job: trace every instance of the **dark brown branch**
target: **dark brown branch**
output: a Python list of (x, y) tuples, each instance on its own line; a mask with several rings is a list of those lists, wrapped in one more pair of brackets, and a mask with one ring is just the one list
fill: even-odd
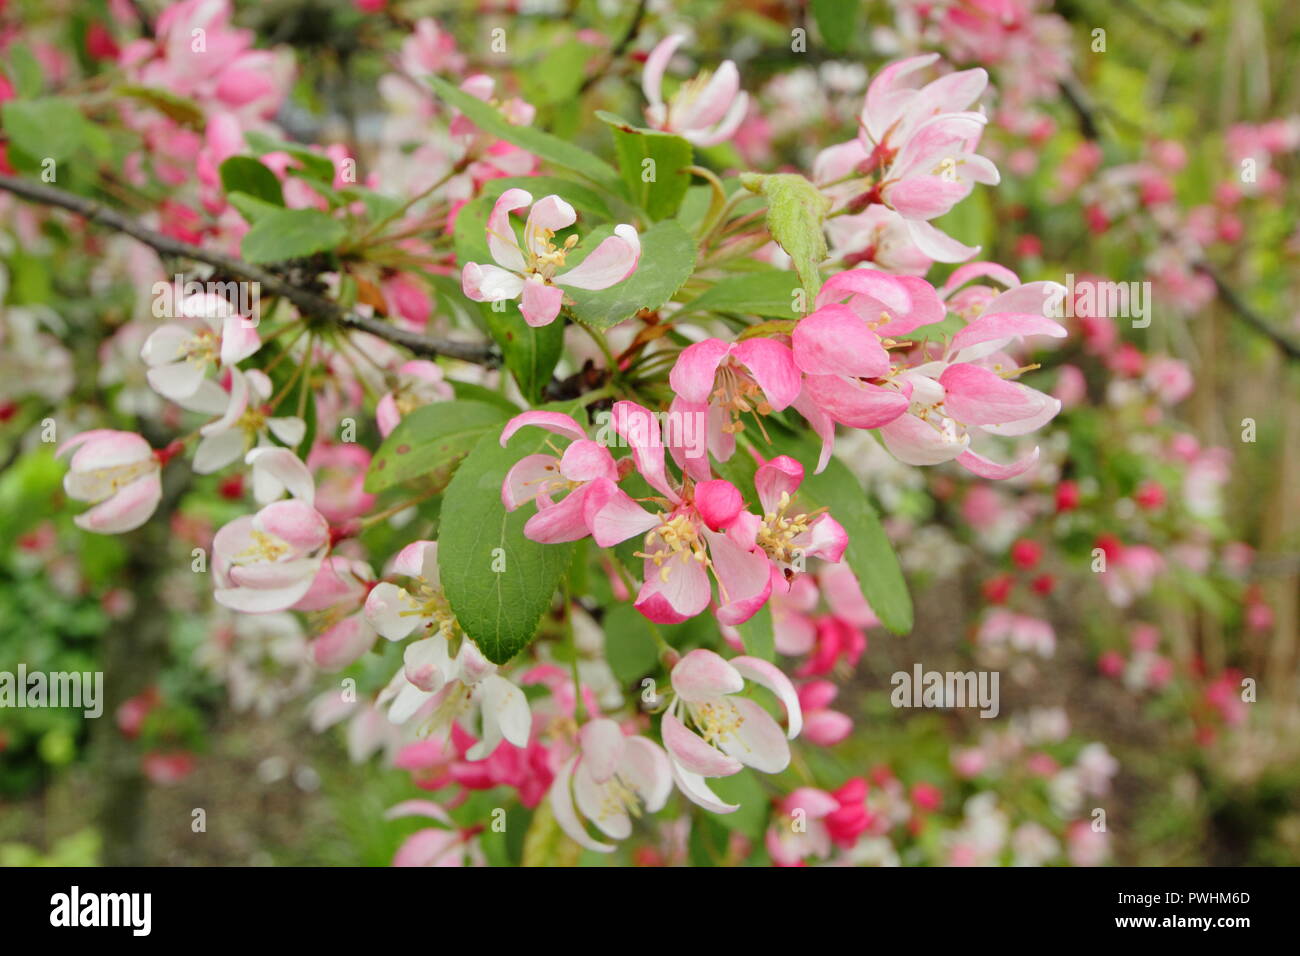
[(423, 357), (444, 356), (491, 367), (499, 365), (500, 357), (495, 346), (489, 343), (469, 343), (426, 336), (403, 329), (374, 318), (347, 311), (331, 300), (286, 280), (270, 271), (227, 254), (193, 245), (155, 231), (103, 204), (50, 186), (0, 174), (0, 188), (26, 200), (67, 210), (113, 230), (126, 234), (151, 247), (161, 254), (206, 263), (235, 278), (258, 283), (263, 293), (281, 297), (292, 303), (304, 316), (377, 336)]
[(1254, 310), (1241, 296), (1236, 290), (1229, 286), (1215, 267), (1207, 262), (1201, 261), (1194, 264), (1194, 268), (1211, 279), (1214, 283), (1221, 299), (1244, 322), (1260, 334), (1271, 340), (1278, 349), (1288, 358), (1293, 361), (1300, 360), (1300, 345), (1290, 339), (1275, 328)]

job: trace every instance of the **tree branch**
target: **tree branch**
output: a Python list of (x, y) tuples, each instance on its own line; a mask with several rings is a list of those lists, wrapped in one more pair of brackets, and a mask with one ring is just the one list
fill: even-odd
[(1293, 361), (1300, 360), (1300, 345), (1290, 339), (1276, 329), (1253, 309), (1236, 290), (1229, 286), (1215, 267), (1204, 261), (1194, 262), (1194, 268), (1211, 279), (1214, 283), (1221, 299), (1244, 322), (1260, 334), (1271, 340), (1278, 349), (1288, 358)]
[(292, 283), (270, 271), (227, 254), (203, 248), (159, 233), (99, 202), (51, 186), (0, 174), (0, 189), (26, 200), (67, 210), (106, 227), (125, 234), (151, 247), (161, 254), (206, 263), (234, 277), (259, 284), (262, 292), (287, 299), (305, 316), (333, 323), (341, 327), (374, 335), (424, 357), (444, 356), (490, 367), (500, 365), (500, 355), (494, 344), (465, 342), (429, 337), (394, 326), (375, 318), (348, 311), (329, 299)]

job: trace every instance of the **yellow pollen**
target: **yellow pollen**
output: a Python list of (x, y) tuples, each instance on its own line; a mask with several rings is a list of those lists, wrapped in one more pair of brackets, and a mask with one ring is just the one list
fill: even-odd
[(271, 562), (276, 561), (290, 553), (292, 549), (287, 543), (268, 533), (254, 529), (250, 532), (253, 542), (247, 549), (234, 556), (234, 562), (242, 564), (262, 561)]
[(714, 700), (688, 705), (690, 716), (700, 732), (701, 737), (709, 744), (720, 744), (729, 739), (737, 739), (745, 718), (730, 700), (723, 697)]
[(801, 550), (793, 544), (793, 540), (810, 529), (813, 520), (824, 508), (810, 513), (801, 513), (790, 516), (786, 514), (791, 506), (791, 498), (787, 492), (782, 491), (776, 511), (765, 514), (759, 525), (756, 537), (757, 543), (769, 556), (772, 560), (781, 563), (790, 563)]

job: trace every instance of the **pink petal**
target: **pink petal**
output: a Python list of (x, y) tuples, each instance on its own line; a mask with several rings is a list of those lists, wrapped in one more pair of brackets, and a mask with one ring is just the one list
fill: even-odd
[(530, 279), (523, 283), (520, 312), (528, 325), (534, 327), (541, 327), (551, 324), (559, 313), (563, 302), (563, 290), (536, 279)]
[(617, 481), (618, 473), (614, 460), (607, 449), (594, 441), (584, 439), (575, 441), (568, 446), (560, 462), (560, 471), (564, 478), (570, 481), (587, 481), (602, 477)]
[(804, 381), (805, 392), (822, 411), (838, 422), (856, 428), (878, 428), (896, 420), (906, 412), (909, 405), (908, 399), (900, 393), (871, 384), (836, 376), (807, 376)]
[(875, 378), (888, 372), (890, 365), (889, 355), (877, 336), (854, 310), (846, 305), (832, 303), (821, 308), (801, 320), (792, 332), (793, 358), (799, 369), (811, 375), (843, 375), (852, 377)]
[(474, 301), (486, 301), (493, 302), (513, 299), (520, 295), (525, 285), (525, 281), (521, 276), (494, 265), (482, 265), (472, 262), (467, 262), (462, 271), (462, 290), (467, 297)]
[(746, 549), (727, 536), (705, 531), (713, 570), (719, 584), (719, 606), (716, 612), (717, 621), (725, 625), (735, 626), (745, 622), (757, 612), (770, 597), (772, 588), (772, 565), (766, 554), (759, 550)]
[(670, 374), (670, 385), (678, 398), (696, 405), (707, 405), (713, 390), (717, 369), (730, 350), (730, 346), (719, 339), (711, 338), (693, 344), (682, 350)]
[(583, 767), (596, 782), (603, 782), (609, 779), (617, 770), (625, 749), (625, 738), (617, 722), (607, 718), (596, 718), (584, 724), (579, 733)]
[(713, 479), (696, 484), (694, 501), (696, 509), (707, 526), (715, 531), (719, 531), (732, 522), (744, 506), (742, 495), (736, 487), (729, 482), (721, 479)]
[(766, 688), (776, 695), (785, 708), (788, 716), (788, 727), (787, 734), (790, 739), (797, 737), (802, 727), (802, 711), (797, 691), (787, 676), (775, 665), (763, 659), (747, 656), (732, 658), (731, 665), (747, 680), (752, 681)]
[(547, 491), (548, 487), (559, 479), (559, 461), (554, 456), (541, 453), (522, 457), (507, 473), (502, 485), (502, 502), (507, 511), (513, 511), (522, 505), (535, 499), (539, 494)]
[(646, 99), (652, 105), (663, 105), (662, 92), (662, 80), (668, 65), (677, 49), (688, 38), (682, 34), (673, 34), (660, 41), (653, 49), (646, 59), (642, 77), (642, 89)]
[(124, 486), (113, 495), (82, 514), (75, 516), (74, 522), (85, 530), (102, 534), (117, 534), (133, 530), (144, 524), (152, 515), (161, 499), (162, 492), (159, 470), (153, 470)]
[(560, 543), (578, 540), (587, 536), (589, 531), (584, 515), (585, 498), (592, 485), (585, 485), (572, 491), (560, 502), (547, 506), (542, 506), (524, 525), (524, 534), (531, 540), (541, 543)]
[(534, 204), (527, 218), (524, 231), (524, 246), (534, 255), (546, 254), (546, 242), (552, 234), (574, 224), (577, 218), (573, 207), (557, 195), (548, 195)]
[(773, 513), (778, 509), (782, 493), (793, 496), (804, 479), (804, 468), (799, 462), (785, 455), (775, 457), (758, 468), (755, 477), (755, 484), (764, 513)]
[(799, 373), (790, 347), (771, 338), (757, 337), (737, 343), (732, 350), (733, 358), (746, 368), (762, 390), (773, 410), (780, 411), (789, 406), (798, 396), (801, 386)]
[(647, 409), (631, 401), (619, 401), (611, 408), (611, 422), (617, 433), (623, 437), (632, 448), (636, 469), (652, 487), (666, 495), (673, 502), (679, 501), (680, 497), (668, 483), (664, 460), (664, 449), (657, 417)]
[(670, 677), (673, 689), (687, 702), (703, 702), (717, 697), (740, 692), (744, 687), (744, 678), (734, 667), (719, 655), (706, 649), (696, 649), (689, 652), (674, 666)]
[(599, 290), (607, 288), (625, 279), (635, 271), (640, 257), (640, 245), (638, 233), (631, 225), (621, 224), (615, 227), (613, 236), (607, 237), (577, 266), (565, 273), (554, 277), (553, 282), (558, 285), (589, 290)]
[(722, 777), (737, 773), (744, 767), (740, 761), (721, 752), (708, 744), (698, 735), (689, 729), (672, 713), (664, 713), (661, 725), (661, 733), (664, 745), (672, 759), (686, 769), (706, 777)]
[(645, 510), (607, 478), (595, 479), (588, 487), (584, 502), (584, 521), (596, 543), (602, 547), (611, 547), (625, 540), (648, 532), (660, 523), (659, 517)]
[(500, 444), (504, 447), (512, 436), (523, 426), (536, 426), (573, 439), (586, 439), (586, 432), (580, 424), (570, 416), (562, 413), (550, 411), (528, 411), (515, 416), (508, 421), (501, 435)]
[(1002, 378), (988, 369), (967, 363), (957, 363), (945, 369), (938, 380), (946, 392), (944, 407), (948, 414), (955, 419), (968, 425), (993, 425), (1016, 421), (1026, 418), (1040, 410), (1041, 405), (1033, 401), (1026, 388)]
[(517, 187), (505, 191), (497, 200), (489, 216), (486, 227), (488, 247), (496, 263), (513, 273), (522, 273), (526, 271), (525, 261), (510, 221), (510, 212), (529, 206), (532, 202), (532, 194)]
[(1033, 451), (1014, 463), (1007, 465), (1000, 465), (971, 451), (967, 451), (957, 457), (958, 463), (978, 476), (994, 480), (1004, 480), (1023, 474), (1036, 464), (1040, 453), (1036, 446)]
[(937, 464), (951, 460), (963, 452), (969, 443), (968, 437), (963, 436), (959, 438), (944, 432), (914, 415), (905, 414), (880, 429), (880, 435), (886, 447), (898, 460), (908, 464), (920, 466)]

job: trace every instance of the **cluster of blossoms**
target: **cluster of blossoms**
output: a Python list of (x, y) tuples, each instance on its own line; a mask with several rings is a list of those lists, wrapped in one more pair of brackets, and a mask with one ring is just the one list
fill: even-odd
[[(172, 237), (238, 253), (253, 224), (224, 188), (222, 163), (254, 158), (270, 172), (288, 210), (315, 211), (340, 226), (366, 222), (313, 280), (377, 329), (463, 338), (471, 316), (516, 300), (521, 321), (496, 338), (508, 369), (405, 356), (401, 339), (322, 327), (283, 300), (260, 325), (220, 294), (185, 295), (160, 325), (142, 308), (106, 343), (102, 375), (120, 411), (157, 419), (182, 438), (153, 447), (141, 434), (92, 427), (63, 443), (66, 495), (91, 506), (74, 520), (85, 530), (115, 535), (142, 527), (163, 502), (169, 462), (184, 454), (239, 517), (176, 516), (174, 537), (210, 555), (211, 595), (222, 616), (199, 661), (228, 685), (236, 708), (266, 714), (304, 693), (320, 673), (357, 675), (381, 658), (382, 678), (358, 698), (325, 689), (310, 707), (315, 730), (345, 724), (349, 755), (359, 762), (378, 754), (435, 798), (403, 801), (388, 816), (431, 821), (402, 844), (397, 865), (480, 865), (487, 858), (480, 826), (462, 826), (456, 811), (480, 792), (508, 787), (528, 810), (544, 809), (579, 848), (607, 854), (677, 793), (714, 815), (739, 810), (735, 779), (802, 768), (793, 746), (835, 747), (850, 736), (857, 707), (837, 697), (880, 622), (852, 556), (851, 516), (815, 496), (818, 478), (848, 467), (885, 505), (907, 569), (940, 578), (978, 552), (983, 606), (972, 634), (976, 659), (1032, 676), (1055, 655), (1058, 631), (1050, 607), (1081, 538), (1106, 570), (1095, 579), (1109, 606), (1138, 609), (1171, 574), (1230, 562), (1207, 528), (1220, 513), (1226, 454), (1162, 428), (1194, 384), (1188, 366), (1167, 355), (1144, 355), (1055, 281), (1028, 281), (933, 224), (1004, 171), (1027, 175), (1052, 123), (1032, 105), (1065, 75), (1067, 62), (1041, 52), (1063, 23), (1031, 2), (900, 3), (899, 51), (943, 43), (962, 61), (1020, 73), (994, 106), (984, 67), (949, 71), (935, 52), (909, 55), (869, 76), (858, 63), (799, 69), (750, 97), (732, 60), (667, 90), (684, 35), (672, 34), (647, 52), (642, 80), (647, 125), (704, 149), (732, 141), (745, 160), (761, 161), (779, 132), (802, 136), (811, 95), (858, 129), (855, 137), (806, 156), (807, 184), (826, 201), (824, 274), (794, 318), (737, 328), (688, 307), (735, 248), (782, 269), (794, 259), (724, 195), (697, 236), (690, 281), (603, 332), (575, 312), (593, 291), (627, 292), (660, 270), (646, 221), (620, 196), (609, 226), (586, 230), (588, 187), (537, 177), (545, 158), (478, 125), (474, 105), (493, 110), (504, 128), (531, 126), (538, 111), (505, 82), (466, 73), (467, 57), (432, 19), (418, 21), (378, 84), (385, 112), (370, 173), (360, 185), (348, 146), (297, 147), (275, 123), (293, 77), (285, 53), (255, 49), (223, 0), (190, 0), (170, 6), (149, 39), (112, 52), (131, 83), (183, 95), (204, 117), (196, 126), (140, 104), (122, 108), (121, 122), (145, 143), (125, 180), (170, 187), (152, 225)], [(1108, 837), (1089, 826), (1087, 798), (1105, 796), (1117, 765), (1099, 743), (1070, 755), (1064, 713), (1037, 712), (952, 754), (951, 785), (903, 781), (886, 767), (823, 789), (807, 779), (773, 800), (769, 824), (726, 851), (745, 855), (759, 841), (775, 863), (1100, 863)], [(407, 501), (366, 483), (420, 439), (410, 420), (468, 393), (508, 405), (471, 454), (524, 448), (489, 482), (507, 520), (544, 549), (569, 545), (599, 584), (569, 584), (538, 626), (546, 638), (503, 661), (457, 608), (453, 567), (470, 559), (437, 540), (444, 492), (462, 462), (460, 449)], [(1141, 162), (1101, 172), (1097, 144), (1083, 143), (1057, 170), (1062, 196), (1080, 201), (1095, 232), (1110, 229), (1139, 207), (1175, 235), (1149, 262), (1160, 285), (1186, 308), (1203, 306), (1214, 285), (1193, 267), (1208, 245), (1240, 235), (1236, 194), (1180, 217), (1170, 179), (1186, 160), (1167, 142)], [(1113, 494), (1077, 472), (1062, 441), (1029, 437), (1099, 397), (1154, 468)], [(72, 390), (71, 359), (45, 330), (50, 317), (22, 307), (0, 314), (0, 399)], [(1097, 666), (1132, 689), (1161, 690), (1183, 674), (1159, 631), (1142, 624)], [(511, 363), (517, 339), (561, 330), (570, 363), (550, 382), (526, 386)], [(1198, 734), (1243, 722), (1235, 671), (1200, 671)], [(1294, 123), (1235, 130), (1230, 155), (1274, 160), (1297, 147)], [(1030, 819), (994, 788), (1021, 770), (1042, 783), (1054, 822)], [(966, 526), (953, 534), (903, 515), (906, 494), (927, 487)], [(123, 270), (145, 288), (165, 278), (158, 257), (112, 245), (100, 275)], [(1079, 342), (1048, 393), (1023, 383), (1041, 349)], [(693, 811), (665, 824), (645, 862), (679, 862)], [(614, 673), (612, 644), (654, 641), (642, 674)], [(194, 765), (189, 753), (165, 750), (149, 757), (154, 779), (176, 780)], [(160, 700), (151, 689), (118, 713), (123, 733), (135, 735)], [(1029, 140), (1008, 156), (983, 139), (992, 122)], [(428, 78), (455, 76), (460, 109), (441, 102)], [(634, 680), (662, 673), (667, 686), (628, 700)], [(815, 452), (779, 440), (806, 424)], [(1266, 602), (1249, 601), (1257, 631), (1272, 623)], [(1113, 513), (1093, 522), (1080, 507), (1113, 500)], [(1279, 189), (1277, 171), (1266, 161), (1258, 194)], [(344, 435), (358, 425), (386, 454)], [(934, 263), (954, 266), (941, 282), (926, 279)], [(1197, 522), (1165, 523), (1175, 507)], [(771, 626), (767, 652), (754, 634)]]
[[(369, 415), (382, 438), (420, 407), (453, 399), (455, 385), (440, 362), (402, 359), (387, 343), (358, 333), (338, 352), (312, 337), (304, 347), (268, 346), (287, 326), (268, 331), (211, 291), (183, 297), (164, 325), (120, 338), (119, 379), (144, 383), (163, 401), (211, 419), (160, 451), (132, 432), (85, 431), (68, 442), (67, 494), (93, 505), (77, 522), (103, 534), (132, 531), (149, 519), (163, 496), (163, 467), (193, 444), (192, 471), (204, 476), (244, 464), (220, 486), (235, 501), (250, 493), (259, 508), (216, 529), (210, 545), (215, 601), (237, 615), (203, 660), (230, 682), (238, 705), (270, 708), (303, 690), (305, 671), (279, 684), (258, 683), (257, 661), (339, 672), (383, 642), (402, 642), (401, 665), (369, 703), (317, 700), (315, 726), (349, 721), (349, 749), (357, 759), (382, 749), (423, 788), (512, 786), (527, 807), (547, 798), (558, 824), (581, 846), (606, 852), (631, 832), (631, 817), (663, 807), (672, 788), (716, 814), (737, 810), (708, 784), (748, 769), (776, 775), (791, 764), (791, 738), (829, 747), (850, 734), (852, 718), (832, 708), (837, 689), (826, 677), (851, 670), (866, 648), (865, 630), (878, 623), (844, 557), (850, 536), (832, 512), (804, 499), (805, 465), (789, 454), (761, 453), (744, 428), (791, 410), (821, 438), (816, 473), (829, 466), (838, 428), (874, 430), (898, 461), (915, 466), (955, 461), (982, 478), (1021, 476), (1039, 459), (1036, 447), (1006, 466), (980, 452), (989, 443), (1033, 433), (1057, 413), (1061, 402), (1022, 384), (1024, 339), (1066, 335), (1053, 316), (1065, 289), (985, 262), (962, 266), (938, 289), (922, 278), (931, 261), (959, 262), (975, 253), (929, 224), (998, 172), (977, 150), (986, 117), (972, 109), (987, 85), (982, 69), (948, 74), (922, 85), (916, 79), (938, 62), (933, 54), (887, 66), (867, 88), (856, 140), (825, 150), (812, 170), (835, 212), (827, 233), (844, 267), (824, 281), (805, 315), (770, 333), (735, 338), (684, 323), (687, 343), (648, 339), (642, 359), (670, 358), (668, 409), (661, 414), (632, 399), (613, 401), (605, 440), (568, 413), (542, 409), (518, 412), (498, 434), (504, 448), (521, 429), (544, 429), (549, 451), (521, 456), (506, 473), (499, 496), (506, 512), (529, 508), (524, 537), (547, 546), (589, 539), (600, 549), (636, 542), (642, 580), (633, 594), (622, 571), (610, 581), (653, 626), (678, 626), (710, 611), (735, 658), (704, 647), (664, 653), (671, 690), (653, 701), (661, 744), (646, 736), (644, 717), (617, 717), (621, 701), (606, 672), (568, 675), (544, 658), (529, 668), (492, 663), (462, 626), (443, 587), (438, 541), (412, 540), (376, 575), (358, 536), (381, 518), (361, 480), (372, 457), (360, 446), (323, 437), (375, 395)], [(125, 117), (153, 144), (154, 174), (177, 186), (190, 182), (173, 161), (196, 155), (197, 204), (172, 203), (161, 226), (189, 242), (208, 237), (236, 249), (246, 230), (216, 171), (253, 134), (276, 139), (271, 117), (288, 83), (277, 56), (253, 50), (222, 4), (176, 4), (151, 45), (132, 45), (121, 57), (139, 83), (155, 86), (178, 74), (208, 120), (205, 136), (183, 135), (152, 113)], [(509, 185), (494, 200), (483, 237), (493, 262), (460, 262), (460, 289), (472, 303), (516, 301), (528, 326), (548, 326), (574, 305), (565, 290), (598, 291), (627, 283), (644, 265), (639, 230), (626, 222), (584, 250), (571, 230), (578, 215), (566, 197)], [(417, 196), (389, 218), (409, 256), (429, 251), (419, 229), (451, 222), (496, 179), (534, 174), (537, 157), (486, 134), (456, 110), (445, 139), (401, 154), (366, 184), (395, 186)], [(649, 125), (704, 147), (729, 138), (751, 109), (734, 62), (697, 76), (666, 97), (663, 82), (683, 36), (672, 35), (648, 54), (643, 81)], [(421, 21), (380, 88), (402, 110), (382, 135), (396, 144), (415, 140), (438, 108), (421, 79), (462, 65), (462, 55), (432, 21)], [(291, 209), (332, 210), (305, 174), (317, 155), (334, 168), (333, 192), (351, 189), (345, 149), (262, 152)], [(441, 804), (417, 800), (393, 809), (442, 824), (413, 836), (399, 862), (476, 862), (474, 835), (455, 832)], [(366, 277), (362, 308), (416, 332), (434, 321), (429, 293), (394, 272)], [(776, 652), (802, 660), (797, 687), (773, 662), (745, 652), (743, 625), (769, 607)], [(868, 828), (851, 786), (815, 817), (845, 847)], [(520, 99), (497, 101), (491, 79), (475, 75), (459, 87), (518, 126), (532, 122), (534, 109)], [(197, 23), (221, 58), (180, 42)], [(745, 693), (752, 684), (772, 692), (782, 721)], [(304, 377), (274, 376), (286, 356)], [(144, 374), (124, 368), (136, 347)], [(520, 240), (511, 216), (527, 209)], [(927, 334), (952, 316), (956, 331)], [(282, 403), (298, 392), (296, 414)]]

